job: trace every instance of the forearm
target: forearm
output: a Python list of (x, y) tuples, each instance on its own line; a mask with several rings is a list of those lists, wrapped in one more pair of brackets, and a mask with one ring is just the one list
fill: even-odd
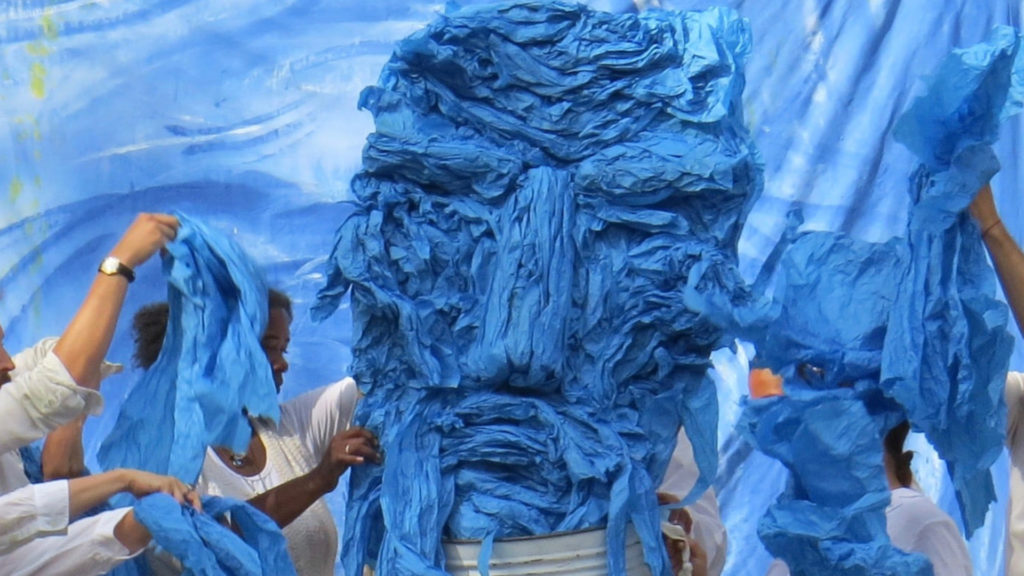
[(74, 518), (104, 502), (114, 495), (127, 490), (129, 485), (128, 473), (123, 470), (115, 470), (95, 475), (72, 479), (68, 482), (69, 496), (69, 517)]
[(1024, 254), (1003, 224), (999, 222), (984, 234), (984, 241), (990, 255), (1001, 285), (1019, 330), (1024, 334)]
[(306, 474), (293, 479), (250, 499), (248, 503), (266, 514), (276, 522), (283, 529), (304, 512), (321, 497), (333, 490), (338, 480), (330, 481), (329, 477), (318, 468)]
[(85, 416), (82, 416), (50, 433), (46, 438), (42, 453), (42, 469), (44, 480), (68, 479), (81, 477), (85, 472), (84, 455), (82, 440)]
[(92, 389), (98, 389), (100, 380), (100, 366), (110, 345), (127, 290), (128, 280), (121, 276), (111, 276), (97, 273), (92, 285), (82, 305), (67, 327), (54, 348), (54, 354), (61, 360), (68, 372), (79, 386)]

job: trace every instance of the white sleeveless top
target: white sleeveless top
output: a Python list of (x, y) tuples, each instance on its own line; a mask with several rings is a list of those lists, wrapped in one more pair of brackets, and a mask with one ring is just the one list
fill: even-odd
[[(270, 420), (253, 419), (252, 423), (266, 449), (267, 464), (256, 476), (242, 476), (223, 463), (212, 449), (207, 450), (197, 487), (200, 493), (228, 497), (245, 501), (281, 484), (309, 472), (318, 464), (332, 437), (350, 425), (358, 397), (355, 383), (351, 378), (309, 392), (281, 405), (281, 419), (277, 426)], [(283, 530), (291, 557), (299, 576), (332, 576), (338, 555), (338, 533), (332, 516), (322, 497)]]

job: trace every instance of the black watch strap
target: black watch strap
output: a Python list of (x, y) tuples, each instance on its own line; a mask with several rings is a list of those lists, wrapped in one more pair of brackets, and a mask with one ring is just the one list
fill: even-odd
[(108, 257), (104, 259), (99, 267), (98, 271), (109, 276), (120, 275), (125, 277), (129, 283), (133, 282), (135, 278), (135, 274), (132, 268), (126, 265), (115, 257)]

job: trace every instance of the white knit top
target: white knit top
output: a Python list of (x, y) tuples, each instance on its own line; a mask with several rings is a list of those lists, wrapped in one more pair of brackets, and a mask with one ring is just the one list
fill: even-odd
[[(202, 471), (197, 487), (201, 493), (246, 500), (310, 471), (316, 466), (333, 436), (350, 425), (358, 397), (355, 382), (349, 377), (340, 382), (309, 392), (281, 405), (281, 422), (276, 426), (270, 420), (254, 419), (253, 424), (266, 449), (267, 463), (263, 470), (253, 476), (243, 476), (224, 464), (212, 449), (207, 450)], [(332, 576), (338, 555), (338, 532), (327, 506), (322, 497), (284, 529), (289, 551), (299, 576)]]

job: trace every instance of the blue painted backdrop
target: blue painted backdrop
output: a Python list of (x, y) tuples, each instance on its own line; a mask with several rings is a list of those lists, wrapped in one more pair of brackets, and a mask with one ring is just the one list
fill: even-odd
[[(396, 41), (422, 26), (443, 8), (442, 2), (325, 0), (7, 0), (0, 4), (0, 319), (15, 350), (62, 328), (87, 288), (95, 266), (136, 212), (181, 210), (233, 233), (266, 269), (270, 282), (290, 292), (302, 310), (312, 301), (334, 228), (347, 211), (348, 181), (359, 167), (362, 142), (373, 126), (369, 114), (355, 109), (359, 90), (373, 82)], [(894, 120), (921, 86), (921, 80), (951, 48), (978, 42), (995, 23), (1019, 26), (1021, 4), (1007, 0), (665, 0), (660, 6), (683, 9), (728, 4), (750, 19), (756, 41), (749, 66), (744, 112), (766, 163), (766, 189), (741, 240), (744, 272), (752, 276), (782, 228), (782, 216), (795, 201), (804, 205), (808, 228), (842, 230), (873, 241), (902, 232), (910, 154), (887, 135)], [(745, 381), (743, 357), (720, 353), (723, 460), (718, 485), (730, 535), (729, 575), (762, 575), (767, 559), (754, 534), (757, 519), (785, 481), (775, 463), (747, 449), (730, 434)], [(344, 309), (323, 326), (312, 325), (301, 312), (294, 323), (286, 397), (345, 375), (350, 362), (349, 319)], [(999, 205), (1013, 232), (1024, 238), (1023, 182), (1016, 166), (1024, 119), (1007, 124), (998, 151), (1005, 167), (995, 183)], [(978, 575), (1001, 572), (1006, 461), (996, 469), (1001, 500), (970, 544)], [(118, 403), (136, 374), (130, 371), (105, 383), (108, 411), (86, 426), (86, 450), (91, 455), (109, 428)], [(916, 467), (922, 486), (950, 511), (954, 508), (942, 467), (919, 438)], [(127, 313), (161, 296), (158, 265), (149, 263), (128, 296)], [(616, 11), (658, 7), (657, 0), (592, 0), (590, 6)], [(123, 324), (110, 355), (128, 363), (131, 340)], [(1024, 368), (1020, 346), (1011, 366)]]

